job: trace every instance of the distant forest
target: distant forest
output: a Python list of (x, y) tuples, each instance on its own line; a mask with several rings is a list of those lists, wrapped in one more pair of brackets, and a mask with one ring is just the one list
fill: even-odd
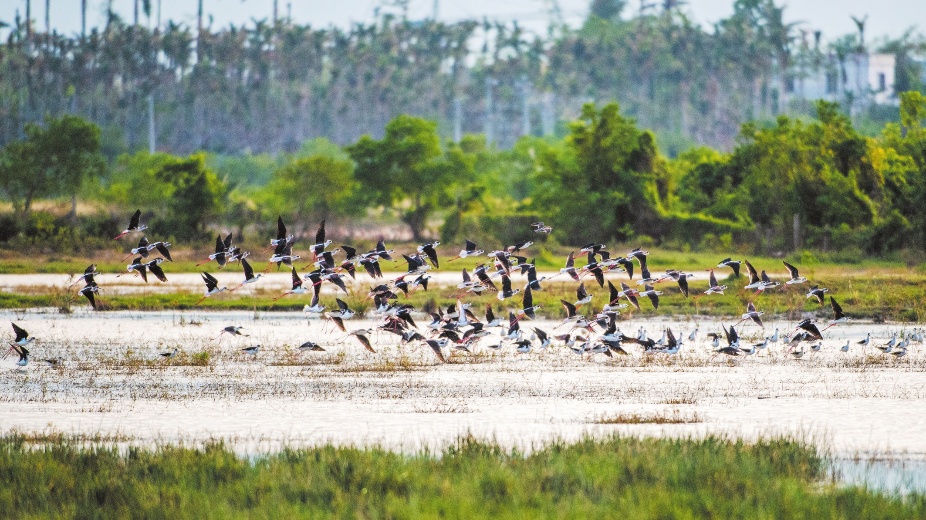
[[(857, 51), (861, 39), (855, 35), (839, 38), (825, 48), (810, 43), (795, 24), (784, 23), (784, 9), (771, 0), (735, 0), (733, 14), (707, 31), (689, 19), (678, 2), (667, 1), (638, 16), (626, 18), (621, 0), (593, 0), (588, 20), (578, 29), (551, 26), (547, 35), (532, 34), (517, 25), (472, 20), (449, 24), (384, 15), (371, 25), (356, 25), (347, 30), (296, 25), (285, 18), (257, 20), (243, 26), (215, 28), (202, 21), (195, 28), (169, 21), (153, 30), (111, 14), (105, 26), (79, 35), (50, 34), (23, 20), (9, 20), (9, 37), (0, 47), (0, 146), (23, 137), (25, 125), (70, 112), (101, 126), (106, 156), (148, 148), (149, 102), (153, 102), (157, 150), (182, 155), (201, 150), (222, 154), (295, 152), (305, 140), (322, 137), (344, 146), (367, 134), (380, 139), (388, 122), (403, 113), (437, 121), (439, 134), (446, 140), (469, 133), (485, 133), (491, 143), (507, 150), (524, 134), (564, 136), (585, 102), (620, 102), (623, 112), (658, 135), (661, 149), (672, 157), (696, 143), (730, 151), (745, 121), (772, 121), (778, 113), (810, 114), (814, 107), (785, 99), (782, 70), (821, 53)], [(897, 91), (924, 90), (918, 65), (911, 57), (926, 49), (922, 37), (909, 35), (882, 43), (878, 49), (898, 55)], [(878, 131), (886, 120), (898, 120), (896, 107), (887, 113), (862, 114)], [(856, 118), (855, 124), (864, 131), (866, 121)]]

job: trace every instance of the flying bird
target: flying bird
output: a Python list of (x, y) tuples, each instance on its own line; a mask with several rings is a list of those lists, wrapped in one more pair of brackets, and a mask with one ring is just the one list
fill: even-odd
[(118, 235), (113, 238), (115, 239), (119, 239), (128, 234), (132, 232), (138, 232), (143, 231), (147, 229), (147, 225), (140, 224), (141, 209), (137, 209), (130, 219), (129, 226)]

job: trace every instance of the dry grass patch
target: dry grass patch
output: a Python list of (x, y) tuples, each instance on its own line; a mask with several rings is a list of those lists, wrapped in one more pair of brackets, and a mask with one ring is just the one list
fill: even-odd
[(602, 415), (595, 418), (590, 422), (597, 424), (610, 425), (629, 424), (686, 424), (699, 423), (703, 422), (703, 417), (696, 413), (683, 413), (677, 409), (669, 411), (643, 412), (619, 412), (614, 414)]

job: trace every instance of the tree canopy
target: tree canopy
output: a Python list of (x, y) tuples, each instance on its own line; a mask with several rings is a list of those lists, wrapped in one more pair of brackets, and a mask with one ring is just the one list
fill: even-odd
[(400, 208), (402, 220), (409, 225), (416, 240), (423, 238), (428, 216), (436, 209), (449, 203), (448, 188), (455, 184), (464, 184), (472, 181), (475, 157), (455, 145), (442, 149), (435, 122), (401, 114), (386, 125), (384, 139), (377, 140), (365, 135), (346, 149), (357, 165), (356, 177), (361, 186), (360, 199), (368, 204)]
[(0, 151), (0, 185), (18, 213), (28, 214), (34, 200), (38, 198), (71, 195), (78, 191), (85, 179), (99, 177), (104, 174), (106, 165), (100, 150), (100, 129), (80, 117), (65, 115), (57, 118), (47, 117), (44, 126), (30, 124), (26, 126), (24, 139), (10, 143)]

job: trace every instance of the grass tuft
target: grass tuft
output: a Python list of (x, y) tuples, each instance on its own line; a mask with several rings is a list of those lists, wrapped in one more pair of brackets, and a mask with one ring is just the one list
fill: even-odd
[(683, 414), (680, 410), (676, 409), (670, 412), (664, 411), (660, 411), (649, 413), (641, 413), (633, 412), (612, 414), (600, 416), (590, 421), (596, 424), (614, 425), (623, 424), (687, 424), (703, 422), (703, 418), (697, 413), (687, 414)]

